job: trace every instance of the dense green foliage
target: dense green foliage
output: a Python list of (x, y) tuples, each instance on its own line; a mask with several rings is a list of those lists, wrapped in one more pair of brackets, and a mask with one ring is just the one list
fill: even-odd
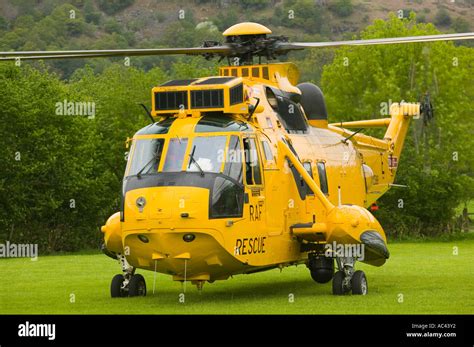
[(321, 7), (315, 6), (313, 1), (309, 0), (294, 1), (296, 2), (291, 1), (285, 2), (284, 6), (276, 8), (275, 14), (274, 23), (280, 25), (291, 28), (297, 28), (302, 29), (306, 32), (312, 34), (320, 32), (323, 24), (322, 16), (323, 10)]
[[(0, 167), (0, 240), (8, 239), (14, 242), (38, 242), (42, 250), (63, 251), (99, 246), (101, 235), (98, 229), (110, 215), (118, 209), (122, 177), (125, 164), (125, 139), (148, 122), (138, 104), (144, 103), (150, 106), (150, 91), (152, 87), (169, 78), (159, 67), (146, 72), (137, 69), (116, 64), (109, 67), (101, 74), (94, 74), (91, 69), (77, 70), (68, 83), (53, 74), (28, 67), (2, 64), (0, 68), (0, 125), (0, 142), (3, 148), (2, 163)], [(57, 114), (57, 104), (65, 100), (75, 102), (95, 102), (95, 116)], [(192, 69), (194, 74), (207, 75), (215, 73), (192, 62), (188, 65), (177, 62), (170, 71), (176, 76), (188, 76)]]
[(351, 0), (336, 0), (332, 5), (331, 3), (330, 9), (334, 12), (339, 16), (342, 17), (346, 17), (352, 14), (353, 10), (353, 6)]
[(97, 0), (98, 7), (106, 13), (110, 15), (110, 14), (114, 14), (127, 7), (131, 5), (134, 1), (135, 0)]
[[(200, 58), (143, 57), (131, 59), (131, 66), (125, 66), (122, 58), (61, 61), (42, 64), (23, 62), (19, 68), (12, 63), (0, 63), (0, 140), (3, 147), (0, 171), (0, 240), (9, 239), (13, 242), (38, 242), (43, 250), (76, 250), (83, 247), (96, 247), (100, 242), (99, 226), (118, 208), (125, 153), (124, 140), (148, 122), (137, 103), (150, 104), (150, 88), (169, 78), (185, 78), (217, 74), (215, 64)], [(391, 234), (401, 235), (410, 233), (431, 234), (454, 229), (453, 218), (457, 205), (474, 197), (472, 119), (470, 113), (474, 96), (472, 77), (474, 55), (472, 49), (447, 43), (436, 43), (427, 45), (404, 45), (298, 52), (292, 56), (302, 70), (302, 80), (311, 80), (318, 83), (323, 73), (322, 87), (326, 94), (331, 121), (380, 117), (381, 102), (405, 100), (418, 101), (425, 91), (430, 91), (436, 110), (435, 121), (426, 126), (420, 121), (415, 122), (407, 140), (396, 182), (409, 185), (409, 189), (393, 188), (380, 202), (381, 210), (376, 214)], [(196, 46), (206, 39), (220, 40), (219, 32), (238, 20), (236, 3), (222, 15), (200, 23), (194, 20), (191, 10), (186, 12), (187, 19), (171, 21), (156, 39), (138, 40), (134, 32), (146, 25), (141, 20), (131, 20), (124, 23), (107, 15), (100, 2), (88, 0), (59, 4), (57, 0), (42, 0), (42, 13), (25, 0), (15, 0), (21, 14), (12, 21), (0, 16), (0, 50), (68, 49), (148, 46)], [(274, 23), (293, 30), (312, 29), (301, 40), (323, 39), (328, 9), (316, 7), (312, 1), (286, 1), (274, 9), (275, 17), (264, 19), (263, 24)], [(400, 20), (394, 17), (388, 22), (378, 21), (361, 35), (365, 38), (438, 33), (432, 25), (416, 24), (415, 18)], [(64, 100), (95, 103), (95, 117), (59, 115), (55, 107)], [(251, 19), (265, 3), (260, 1), (246, 1), (243, 7)], [(166, 19), (156, 12), (154, 19), (160, 22)], [(466, 24), (460, 21), (460, 29), (465, 29)], [(404, 208), (398, 208), (401, 198)], [(452, 160), (455, 152), (458, 160)]]
[[(383, 103), (405, 101), (419, 101), (426, 91), (430, 93), (435, 109), (435, 119), (426, 126), (421, 119), (414, 122), (405, 145), (398, 172), (397, 183), (408, 185), (408, 188), (392, 188), (380, 201), (381, 210), (376, 214), (391, 234), (430, 234), (454, 229), (453, 216), (458, 205), (474, 197), (474, 157), (474, 141), (472, 137), (474, 122), (472, 115), (474, 92), (472, 73), (474, 66), (473, 48), (458, 47), (450, 43), (433, 43), (428, 45), (415, 44), (362, 47), (338, 50), (333, 63), (324, 68), (322, 85), (327, 97), (328, 107), (333, 120), (353, 120), (367, 118), (367, 116), (380, 117)], [(414, 16), (403, 20), (393, 17), (388, 22), (378, 21), (363, 32), (362, 37), (366, 39), (372, 38), (436, 34), (437, 30), (430, 24), (417, 24)]]
[(93, 123), (82, 117), (59, 116), (55, 114), (55, 103), (74, 96), (69, 94), (63, 83), (56, 76), (26, 67), (20, 69), (2, 65), (0, 76), (0, 102), (1, 106), (0, 111), (0, 139), (3, 150), (2, 157), (0, 192), (0, 222), (2, 234), (12, 240), (35, 242), (50, 250), (75, 248), (82, 244), (90, 244), (98, 230), (94, 227), (98, 221), (102, 208), (111, 203), (104, 200), (102, 194), (110, 183), (106, 181), (102, 175), (96, 175), (94, 163), (98, 162), (95, 140), (98, 135)]
[(435, 24), (440, 25), (450, 25), (451, 23), (451, 18), (448, 12), (443, 8), (441, 8), (437, 13), (435, 19)]

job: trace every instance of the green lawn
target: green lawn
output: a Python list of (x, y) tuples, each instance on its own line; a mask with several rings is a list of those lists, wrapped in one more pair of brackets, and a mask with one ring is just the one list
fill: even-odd
[[(397, 243), (389, 245), (392, 256), (384, 267), (377, 268), (361, 264), (357, 267), (366, 271), (369, 283), (369, 296), (350, 296), (336, 297), (331, 294), (331, 284), (320, 285), (313, 282), (305, 266), (287, 268), (282, 271), (276, 270), (250, 275), (240, 275), (228, 280), (205, 285), (201, 295), (191, 283), (187, 285), (185, 303), (179, 303), (179, 295), (182, 291), (182, 284), (174, 282), (166, 275), (157, 275), (157, 291), (152, 295), (153, 272), (141, 272), (146, 277), (149, 293), (148, 297), (111, 299), (109, 295), (109, 284), (112, 276), (118, 272), (119, 267), (113, 260), (101, 254), (49, 256), (41, 257), (35, 262), (28, 259), (0, 259), (2, 278), (0, 285), (0, 314), (34, 313), (45, 314), (81, 314), (85, 313), (100, 314), (163, 314), (266, 314), (270, 313), (287, 314), (396, 314), (435, 313), (448, 314), (474, 313), (474, 239), (448, 242), (408, 243)], [(294, 302), (290, 303), (288, 299), (290, 294), (294, 294)], [(458, 247), (459, 255), (453, 255), (454, 246)], [(75, 295), (75, 303), (70, 302), (71, 293)], [(402, 294), (403, 302), (397, 302)]]

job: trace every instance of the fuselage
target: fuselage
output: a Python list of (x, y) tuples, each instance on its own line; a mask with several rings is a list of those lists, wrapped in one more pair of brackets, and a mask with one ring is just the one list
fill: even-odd
[[(371, 189), (374, 169), (367, 165), (385, 165), (377, 150), (363, 147), (359, 148), (350, 141), (346, 141), (347, 134), (330, 126), (313, 126), (308, 122), (301, 105), (283, 96), (295, 94), (290, 64), (283, 64), (269, 70), (273, 78), (263, 79), (263, 74), (256, 78), (242, 78), (245, 99), (258, 98), (260, 107), (259, 112), (239, 114), (228, 114), (215, 112), (181, 113), (166, 117), (138, 131), (133, 138), (123, 184), (123, 204), (120, 215), (115, 215), (114, 226), (106, 230), (106, 247), (116, 253), (124, 253), (132, 266), (172, 275), (175, 280), (211, 281), (228, 278), (232, 274), (247, 273), (305, 262), (308, 256), (301, 239), (292, 232), (295, 225), (312, 225), (326, 221), (327, 211), (292, 163), (278, 151), (278, 141), (284, 141), (297, 157), (325, 197), (335, 206), (347, 205), (368, 206), (389, 187), (385, 184), (375, 192)], [(230, 68), (221, 70), (221, 75), (234, 75)], [(360, 242), (359, 236), (347, 237), (347, 241)], [(330, 242), (329, 235), (324, 236), (319, 242)], [(386, 240), (380, 227), (381, 239)]]

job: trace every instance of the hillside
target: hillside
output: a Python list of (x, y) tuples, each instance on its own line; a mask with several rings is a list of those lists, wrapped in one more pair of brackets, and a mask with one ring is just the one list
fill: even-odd
[[(5, 0), (0, 3), (0, 50), (92, 49), (172, 46), (190, 46), (199, 45), (205, 40), (222, 40), (220, 33), (228, 27), (240, 21), (255, 21), (271, 27), (274, 34), (288, 36), (291, 40), (320, 41), (350, 39), (376, 19), (387, 19), (393, 12), (398, 16), (408, 17), (411, 11), (416, 12), (417, 22), (433, 22), (442, 32), (469, 32), (474, 19), (474, 0), (382, 0), (378, 1), (360, 0), (271, 0), (246, 0), (242, 1), (224, 0), (168, 1), (144, 0), (71, 0), (67, 1), (53, 0), (36, 0), (33, 7), (30, 0)], [(65, 77), (69, 76), (78, 68), (87, 63), (97, 72), (102, 71), (111, 62), (82, 60), (71, 62), (47, 62)], [(136, 58), (133, 64), (147, 70), (157, 65), (168, 69), (175, 58), (148, 58)], [(305, 54), (293, 55), (293, 60), (303, 60)], [(308, 76), (318, 80), (318, 74), (311, 76), (308, 71)]]
[[(415, 12), (420, 21), (437, 23), (437, 14), (444, 9), (451, 19), (451, 23), (442, 23), (441, 27), (442, 31), (470, 30), (470, 23), (474, 23), (474, 0), (468, 0), (353, 0), (342, 1), (334, 0), (294, 1), (272, 0), (250, 0), (242, 1), (220, 0), (168, 1), (158, 0), (135, 0), (109, 1), (109, 3), (119, 3), (124, 4), (110, 8), (99, 5), (105, 1), (95, 0), (72, 0), (68, 1), (46, 0), (36, 0), (35, 6), (31, 6), (31, 1), (23, 0), (5, 0), (0, 3), (0, 15), (13, 27), (17, 17), (25, 14), (48, 15), (57, 7), (67, 2), (81, 10), (91, 2), (94, 10), (100, 13), (102, 25), (112, 18), (128, 29), (133, 30), (137, 38), (152, 39), (163, 33), (170, 24), (179, 20), (180, 10), (184, 10), (184, 19), (199, 22), (211, 20), (226, 24), (241, 21), (258, 20), (264, 24), (271, 25), (277, 34), (305, 35), (306, 31), (302, 27), (288, 31), (292, 19), (287, 18), (288, 11), (294, 10), (294, 20), (298, 21), (298, 17), (306, 17), (307, 13), (299, 12), (307, 4), (320, 10), (324, 15), (321, 20), (325, 36), (336, 39), (347, 33), (355, 34), (375, 19), (387, 19), (390, 12), (404, 11), (405, 17), (411, 11)], [(99, 35), (107, 30), (99, 24), (100, 30), (95, 33)], [(338, 12), (337, 7), (353, 9)], [(276, 25), (279, 19), (281, 25)]]

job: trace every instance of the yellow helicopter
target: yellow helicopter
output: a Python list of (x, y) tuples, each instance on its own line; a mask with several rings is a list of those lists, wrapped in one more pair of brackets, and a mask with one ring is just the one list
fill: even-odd
[[(138, 131), (132, 138), (129, 157), (124, 176), (121, 209), (109, 218), (103, 228), (105, 253), (120, 262), (122, 273), (113, 277), (110, 289), (112, 297), (146, 296), (146, 285), (143, 276), (134, 272), (138, 268), (171, 275), (174, 281), (192, 281), (200, 290), (206, 281), (224, 280), (236, 274), (247, 274), (305, 263), (314, 282), (323, 283), (331, 281), (333, 294), (368, 294), (368, 284), (364, 272), (355, 270), (355, 263), (359, 261), (376, 266), (382, 266), (389, 257), (386, 236), (382, 227), (368, 208), (393, 185), (410, 119), (420, 115), (420, 103), (393, 103), (388, 118), (329, 124), (323, 93), (312, 83), (298, 83), (298, 68), (292, 63), (271, 63), (274, 58), (294, 50), (309, 48), (473, 39), (473, 33), (330, 42), (290, 43), (284, 36), (272, 37), (270, 29), (257, 23), (245, 22), (230, 27), (224, 33), (225, 43), (205, 42), (202, 47), (180, 48), (68, 51), (0, 52), (0, 60), (51, 59), (178, 54), (201, 55), (208, 59), (215, 57), (228, 60), (228, 65), (219, 68), (219, 76), (169, 81), (152, 89), (151, 124)], [(386, 127), (385, 137), (379, 139), (359, 133), (362, 128)]]

